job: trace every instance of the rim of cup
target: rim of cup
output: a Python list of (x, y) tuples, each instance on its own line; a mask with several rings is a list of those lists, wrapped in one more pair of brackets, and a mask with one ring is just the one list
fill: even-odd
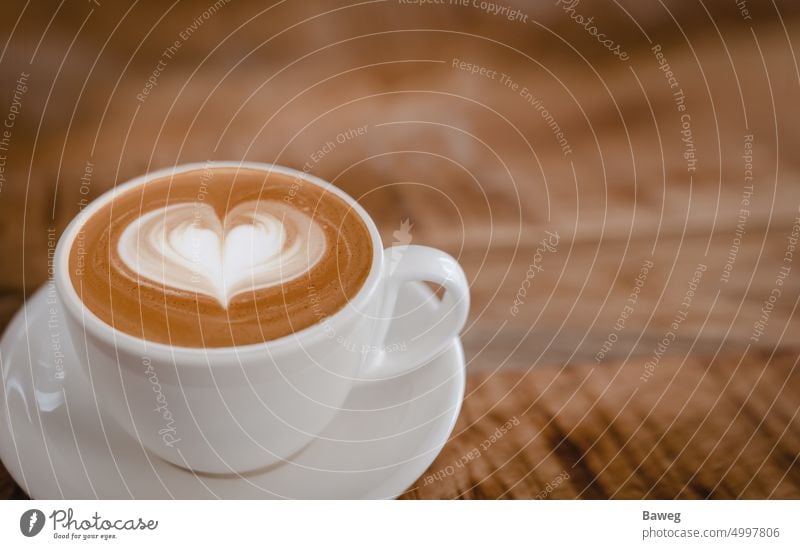
[[(115, 186), (95, 199), (73, 218), (62, 234), (56, 246), (54, 265), (54, 276), (57, 292), (61, 302), (75, 319), (84, 326), (84, 330), (105, 338), (118, 349), (138, 354), (173, 356), (177, 352), (188, 358), (203, 358), (202, 364), (207, 365), (207, 359), (215, 356), (229, 356), (232, 351), (239, 354), (268, 351), (275, 354), (296, 350), (298, 343), (312, 344), (329, 339), (329, 327), (339, 325), (352, 315), (359, 314), (362, 305), (372, 297), (378, 285), (382, 268), (384, 254), (382, 240), (373, 220), (358, 202), (333, 184), (311, 174), (295, 169), (268, 163), (241, 161), (210, 161), (183, 164), (156, 170), (137, 177)], [(69, 276), (68, 262), (72, 245), (83, 224), (97, 211), (107, 203), (128, 190), (155, 180), (190, 171), (216, 168), (236, 168), (276, 173), (296, 177), (320, 187), (344, 200), (359, 216), (366, 226), (372, 240), (373, 256), (369, 274), (358, 292), (337, 312), (307, 327), (278, 338), (257, 343), (220, 347), (194, 347), (174, 345), (143, 339), (114, 328), (94, 314), (82, 301)]]

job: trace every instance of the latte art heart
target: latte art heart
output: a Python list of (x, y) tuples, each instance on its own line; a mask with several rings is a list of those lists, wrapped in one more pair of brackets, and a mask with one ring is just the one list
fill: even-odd
[(232, 299), (239, 294), (279, 285), (308, 273), (326, 252), (325, 234), (318, 224), (304, 213), (279, 201), (244, 201), (228, 211), (224, 220), (220, 220), (212, 206), (201, 202), (176, 204), (147, 212), (129, 224), (122, 233), (118, 242), (119, 258), (140, 284), (150, 281), (166, 291), (199, 293), (212, 297), (227, 309)]
[(110, 192), (86, 215), (69, 251), (69, 278), (87, 311), (118, 331), (146, 341), (178, 347), (221, 348), (250, 345), (279, 339), (310, 327), (343, 309), (360, 291), (376, 264), (371, 231), (359, 212), (341, 196), (297, 173), (223, 165), (172, 171)]

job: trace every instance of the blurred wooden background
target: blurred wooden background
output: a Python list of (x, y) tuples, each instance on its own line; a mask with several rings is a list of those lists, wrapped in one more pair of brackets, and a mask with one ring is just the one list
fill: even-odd
[[(753, 492), (740, 475), (727, 475), (721, 491), (709, 479), (706, 496), (800, 496), (796, 474), (798, 418), (796, 361), (800, 265), (786, 261), (790, 235), (800, 215), (800, 130), (797, 7), (790, 2), (737, 3), (584, 1), (567, 10), (556, 2), (497, 2), (521, 12), (515, 22), (470, 6), (413, 5), (402, 1), (257, 3), (236, 1), (114, 4), (106, 1), (69, 0), (35, 7), (15, 0), (1, 6), (0, 118), (17, 109), (6, 148), (0, 197), (0, 326), (47, 277), (47, 229), (62, 230), (84, 203), (116, 184), (155, 168), (208, 159), (248, 159), (307, 169), (349, 191), (376, 218), (388, 246), (404, 220), (411, 220), (411, 242), (441, 247), (460, 259), (471, 281), (473, 310), (464, 338), (472, 389), (453, 443), (433, 467), (444, 465), (487, 426), (526, 412), (512, 464), (484, 459), (455, 485), (418, 486), (412, 494), (452, 498), (493, 475), (489, 467), (528, 471), (548, 454), (531, 442), (543, 428), (530, 412), (574, 394), (572, 382), (542, 383), (552, 377), (574, 381), (582, 375), (567, 365), (610, 376), (599, 400), (571, 400), (606, 418), (605, 424), (575, 421), (559, 440), (575, 437), (589, 453), (614, 442), (607, 426), (623, 422), (635, 436), (665, 432), (676, 417), (661, 409), (656, 395), (684, 387), (669, 398), (684, 405), (677, 418), (691, 423), (707, 412), (719, 421), (703, 422), (700, 437), (724, 437), (747, 458), (753, 436), (777, 438), (782, 457), (760, 453), (764, 490)], [(692, 371), (664, 366), (634, 412), (625, 403), (681, 307), (697, 265), (707, 267), (663, 362), (712, 368), (723, 379), (697, 403)], [(632, 453), (625, 473), (598, 465), (618, 454), (601, 455), (585, 481), (611, 474), (600, 496), (703, 495), (674, 487), (650, 492), (660, 476), (646, 476), (653, 452)], [(778, 421), (768, 435), (723, 410), (732, 379), (770, 368), (770, 384), (744, 397), (754, 417)], [(553, 475), (522, 473), (515, 492), (499, 489), (473, 495), (534, 497)], [(722, 463), (716, 450), (694, 452), (679, 466), (709, 474)], [(757, 342), (750, 339), (782, 267), (791, 267)], [(572, 17), (593, 17), (595, 26), (629, 55), (624, 61), (604, 47)], [(560, 235), (555, 251), (535, 254), (547, 230)], [(523, 301), (511, 309), (532, 262), (538, 267)], [(635, 305), (628, 301), (645, 262), (652, 262)], [(677, 82), (672, 89), (654, 51), (659, 47)], [(693, 445), (696, 439), (668, 438), (651, 444)], [(567, 479), (562, 497), (586, 495)], [(668, 460), (660, 464), (667, 477), (683, 478)], [(640, 489), (616, 491), (632, 475)], [(681, 89), (686, 111), (679, 111), (674, 93)], [(347, 131), (365, 126), (366, 135), (350, 138)], [(628, 315), (621, 330), (613, 328), (624, 311)], [(486, 69), (473, 75), (461, 62)], [(683, 156), (691, 145), (696, 161)]]

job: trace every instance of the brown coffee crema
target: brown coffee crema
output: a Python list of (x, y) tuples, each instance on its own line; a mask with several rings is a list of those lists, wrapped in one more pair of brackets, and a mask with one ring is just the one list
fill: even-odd
[(100, 319), (122, 332), (151, 341), (185, 347), (222, 347), (251, 344), (280, 338), (310, 326), (339, 311), (361, 289), (371, 269), (373, 250), (369, 231), (361, 217), (339, 197), (303, 179), (283, 174), (240, 168), (209, 168), (180, 173), (151, 181), (121, 193), (90, 216), (80, 228), (69, 252), (70, 279), (82, 302)]

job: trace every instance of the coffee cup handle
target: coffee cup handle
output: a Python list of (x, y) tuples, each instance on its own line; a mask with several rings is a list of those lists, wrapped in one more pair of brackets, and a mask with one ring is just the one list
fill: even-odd
[[(463, 270), (456, 260), (448, 254), (435, 248), (415, 245), (387, 247), (384, 257), (384, 299), (379, 312), (379, 320), (373, 338), (373, 352), (368, 355), (361, 379), (374, 380), (392, 378), (405, 374), (430, 361), (446, 350), (465, 324), (469, 309), (469, 285)], [(404, 343), (401, 350), (387, 350), (385, 339), (394, 316), (394, 312), (401, 287), (408, 282), (429, 282), (441, 285), (445, 291), (441, 302), (432, 296), (437, 303), (435, 312), (431, 315), (429, 324), (418, 337)]]

